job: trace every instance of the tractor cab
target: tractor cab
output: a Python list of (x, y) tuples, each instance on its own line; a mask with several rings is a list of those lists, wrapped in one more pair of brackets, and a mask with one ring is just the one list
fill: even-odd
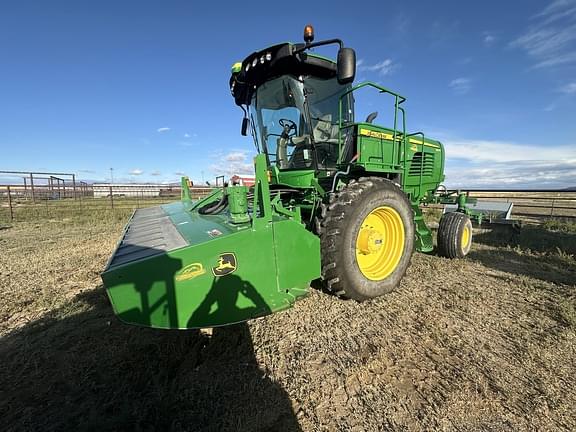
[[(249, 126), (259, 153), (265, 154), (268, 166), (278, 182), (283, 183), (282, 178), (294, 178), (295, 171), (304, 171), (310, 174), (323, 172), (325, 176), (335, 172), (341, 160), (342, 144), (348, 141), (348, 132), (352, 134), (352, 129), (342, 129), (340, 125), (353, 123), (354, 117), (351, 88), (355, 73), (355, 53), (351, 48), (343, 48), (341, 40), (335, 39), (313, 43), (313, 31), (310, 25), (305, 28), (304, 44), (283, 43), (252, 54), (243, 61), (233, 66), (230, 87), (236, 103), (244, 110), (243, 135)], [(312, 47), (339, 43), (338, 62), (310, 53)]]
[[(257, 144), (267, 156), (269, 165), (274, 165), (280, 170), (324, 170), (335, 169), (338, 161), (339, 153), (339, 97), (351, 87), (339, 83), (335, 77), (322, 79), (314, 76), (298, 77), (284, 75), (266, 82), (259, 86), (254, 93), (249, 107), (254, 137)], [(345, 103), (346, 120), (352, 122), (353, 113), (350, 104)]]

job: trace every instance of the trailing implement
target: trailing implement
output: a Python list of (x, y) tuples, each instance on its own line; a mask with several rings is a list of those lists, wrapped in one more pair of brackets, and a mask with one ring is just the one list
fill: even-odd
[[(452, 259), (468, 254), (472, 238), (467, 197), (462, 194), (443, 192), (444, 145), (419, 133), (406, 132), (405, 97), (370, 81), (353, 85), (356, 64), (354, 51), (337, 39), (315, 42), (312, 26), (306, 26), (303, 44), (282, 43), (254, 53), (233, 66), (230, 81), (231, 95), (244, 112), (242, 135), (250, 131), (257, 149), (254, 187), (228, 183), (200, 201), (191, 200), (188, 179), (182, 180), (182, 201), (136, 211), (126, 227), (122, 239), (101, 275), (116, 314), (127, 323), (162, 328), (181, 329), (227, 325), (284, 310), (307, 293), (312, 280), (320, 279), (335, 295), (361, 301), (379, 296), (393, 290), (404, 276), (414, 250), (430, 253), (433, 249), (432, 233), (423, 220), (421, 205), (431, 203), (455, 203), (456, 211), (445, 215), (440, 223), (438, 238), (439, 253)], [(390, 128), (373, 124), (378, 113), (371, 113), (364, 122), (354, 118), (354, 93), (364, 87), (392, 97), (394, 105)], [(310, 52), (311, 48), (332, 44), (340, 46), (336, 62)]]

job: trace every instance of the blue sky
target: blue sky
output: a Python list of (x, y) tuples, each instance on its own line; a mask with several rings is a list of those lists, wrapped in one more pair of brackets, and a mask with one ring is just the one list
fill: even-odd
[[(114, 1), (18, 1), (4, 1), (0, 7), (0, 169), (77, 172), (82, 179), (108, 180), (113, 166), (115, 180), (138, 181), (175, 181), (183, 172), (198, 180), (249, 170), (254, 148), (250, 137), (240, 137), (241, 110), (234, 105), (228, 87), (230, 66), (253, 51), (281, 41), (301, 41), (303, 25), (313, 23), (317, 39), (339, 37), (356, 50), (359, 61), (357, 79), (375, 81), (406, 96), (408, 130), (422, 130), (446, 144), (448, 186), (557, 187), (576, 186), (576, 0), (503, 2), (424, 1), (343, 3), (321, 2), (296, 3), (289, 7), (270, 2)], [(357, 112), (381, 111), (378, 122), (389, 124), (380, 106), (389, 101), (366, 94)], [(322, 54), (335, 54), (329, 49)]]

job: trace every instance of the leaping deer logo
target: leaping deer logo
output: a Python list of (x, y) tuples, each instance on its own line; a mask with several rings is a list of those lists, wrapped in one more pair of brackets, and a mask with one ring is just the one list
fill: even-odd
[(212, 271), (215, 276), (223, 276), (231, 273), (235, 271), (237, 267), (237, 262), (234, 253), (223, 253), (219, 255), (218, 262), (218, 266), (212, 267)]

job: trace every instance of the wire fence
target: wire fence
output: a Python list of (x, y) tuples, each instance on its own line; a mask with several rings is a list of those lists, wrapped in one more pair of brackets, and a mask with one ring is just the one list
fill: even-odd
[(469, 190), (469, 195), (476, 198), (480, 201), (492, 201), (513, 203), (514, 205), (512, 212), (515, 216), (521, 217), (541, 219), (556, 218), (576, 219), (576, 191), (538, 190), (515, 190), (511, 191), (491, 190)]
[[(105, 187), (97, 186), (91, 186), (63, 189), (59, 190), (48, 186), (36, 186), (32, 195), (30, 188), (25, 189), (12, 185), (0, 185), (0, 222), (27, 221), (67, 218), (81, 216), (96, 216), (108, 215), (122, 217), (139, 208), (159, 205), (180, 200), (180, 187), (166, 187), (162, 185), (110, 185)], [(195, 187), (190, 189), (192, 198), (197, 199), (208, 195), (213, 189), (206, 187)]]
[[(480, 190), (476, 189), (464, 190), (463, 189), (459, 192), (466, 192), (469, 197), (475, 198), (480, 202), (504, 202), (513, 204), (512, 213), (512, 219), (520, 219), (532, 223), (540, 223), (552, 219), (572, 222), (576, 222), (576, 191), (540, 190)], [(442, 212), (444, 205), (438, 204), (435, 204), (424, 207), (426, 213), (437, 212), (438, 219)]]
[[(46, 219), (63, 219), (78, 216), (89, 216), (100, 217), (104, 215), (121, 218), (139, 208), (159, 205), (180, 200), (180, 187), (154, 184), (148, 185), (93, 185), (77, 184), (76, 188), (69, 188), (64, 183), (61, 187), (47, 186), (36, 186), (32, 192), (30, 187), (24, 188), (16, 185), (0, 185), (0, 222), (31, 221)], [(513, 213), (514, 217), (536, 220), (542, 220), (552, 218), (564, 218), (576, 221), (576, 191), (508, 190), (468, 190), (469, 195), (483, 201), (510, 202), (514, 204)], [(213, 189), (209, 187), (192, 187), (191, 194), (194, 200), (208, 195)]]

